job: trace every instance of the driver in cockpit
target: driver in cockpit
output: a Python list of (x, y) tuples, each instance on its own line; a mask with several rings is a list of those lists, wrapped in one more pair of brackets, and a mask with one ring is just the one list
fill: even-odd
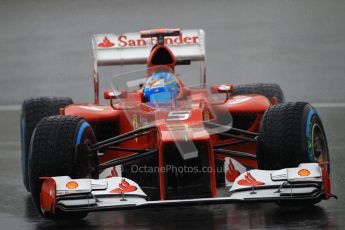
[(160, 103), (168, 103), (174, 100), (176, 100), (181, 92), (181, 87), (179, 82), (176, 76), (168, 72), (156, 72), (151, 75), (146, 81), (143, 91), (144, 97), (147, 101), (153, 103), (153, 104)]

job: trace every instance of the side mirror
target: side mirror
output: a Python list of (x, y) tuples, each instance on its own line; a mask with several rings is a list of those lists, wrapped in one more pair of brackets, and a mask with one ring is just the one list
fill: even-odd
[(234, 86), (233, 88), (233, 84), (223, 84), (221, 85), (212, 85), (211, 88), (211, 93), (224, 93), (228, 94), (232, 92), (233, 92)]
[(225, 104), (228, 100), (231, 92), (233, 92), (234, 89), (233, 84), (223, 84), (221, 85), (212, 85), (211, 88), (211, 93), (217, 93), (226, 94), (226, 98), (224, 102)]
[(113, 99), (119, 98), (123, 98), (127, 97), (127, 91), (122, 91), (119, 93), (115, 93), (115, 91), (111, 90), (110, 91), (109, 89), (104, 91), (104, 99), (108, 99), (111, 107), (115, 110), (117, 109), (115, 108), (113, 103)]
[(115, 99), (116, 97), (116, 96), (113, 90), (108, 90), (110, 89), (104, 91), (104, 99)]
[(112, 90), (107, 89), (107, 90), (104, 91), (104, 99), (110, 99), (110, 100), (118, 98), (126, 98), (128, 93), (126, 92), (128, 91), (123, 90), (119, 92), (121, 93), (116, 93)]

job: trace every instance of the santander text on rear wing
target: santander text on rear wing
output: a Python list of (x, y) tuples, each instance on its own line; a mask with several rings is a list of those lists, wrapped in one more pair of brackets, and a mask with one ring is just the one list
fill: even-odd
[[(111, 34), (100, 34), (94, 35), (92, 39), (95, 63), (97, 66), (114, 65), (143, 64), (145, 64), (152, 48), (157, 42), (157, 37), (142, 38), (140, 32), (135, 32), (133, 33), (127, 33), (119, 35)], [(204, 61), (205, 59), (205, 32), (201, 29), (188, 29), (184, 30), (180, 30), (180, 36), (175, 36), (165, 37), (164, 40), (165, 45), (169, 47), (175, 56), (177, 60)]]

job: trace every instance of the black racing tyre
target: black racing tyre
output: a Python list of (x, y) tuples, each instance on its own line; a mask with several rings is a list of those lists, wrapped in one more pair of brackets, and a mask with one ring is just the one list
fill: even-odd
[(244, 84), (235, 86), (234, 89), (233, 93), (231, 95), (236, 96), (234, 95), (254, 94), (258, 94), (262, 95), (266, 97), (272, 102), (272, 97), (276, 97), (278, 103), (282, 103), (285, 101), (283, 92), (281, 88), (278, 84), (270, 83), (253, 83), (249, 84)]
[(52, 219), (79, 219), (86, 216), (87, 212), (71, 214), (66, 214), (57, 210), (56, 214), (42, 213), (40, 202), (40, 196), (42, 181), (38, 177), (61, 176), (69, 176), (72, 178), (97, 178), (98, 174), (96, 167), (98, 162), (96, 154), (90, 156), (86, 153), (82, 156), (77, 156), (76, 147), (77, 144), (86, 143), (91, 144), (97, 142), (92, 128), (84, 119), (74, 116), (63, 116), (57, 115), (44, 118), (38, 123), (31, 140), (29, 159), (29, 184), (34, 204), (40, 214), (44, 217)]
[(21, 142), (22, 154), (21, 152), (22, 168), (23, 182), (27, 191), (29, 191), (28, 178), (28, 163), (29, 147), (32, 134), (34, 129), (40, 120), (45, 117), (59, 114), (59, 109), (64, 107), (73, 103), (72, 99), (67, 97), (39, 97), (25, 100), (22, 105), (21, 118)]
[(320, 118), (316, 110), (309, 104), (305, 102), (290, 102), (273, 106), (266, 111), (262, 120), (257, 145), (257, 153), (259, 168), (262, 169), (272, 170), (290, 167), (297, 167), (300, 163), (319, 162), (329, 162), (329, 154), (325, 132)]
[[(262, 120), (257, 145), (257, 157), (259, 169), (268, 170), (278, 170), (284, 168), (297, 167), (300, 163), (323, 162), (329, 162), (329, 154), (326, 136), (321, 120), (316, 110), (309, 104), (305, 102), (291, 102), (275, 105), (266, 111)], [(301, 201), (289, 201), (279, 202), (280, 205), (289, 206), (301, 206), (311, 205), (319, 202), (322, 198), (309, 200)], [(329, 164), (326, 164), (327, 171), (330, 172)]]

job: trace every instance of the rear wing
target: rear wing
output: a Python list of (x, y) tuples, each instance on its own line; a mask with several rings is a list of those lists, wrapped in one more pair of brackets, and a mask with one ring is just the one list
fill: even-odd
[[(141, 36), (141, 32), (136, 32), (132, 33), (126, 33), (121, 35), (109, 34), (97, 34), (92, 37), (93, 55), (93, 75), (94, 85), (95, 103), (99, 105), (99, 85), (98, 66), (124, 65), (137, 64), (146, 64), (151, 50), (154, 45), (158, 43), (157, 38), (155, 37), (149, 37)], [(206, 81), (205, 58), (206, 60), (205, 43), (205, 32), (201, 29), (187, 29), (185, 30), (181, 30), (178, 36), (169, 37), (165, 37), (164, 40), (165, 45), (169, 47), (173, 53), (178, 63), (189, 63), (192, 61), (198, 61), (201, 63), (200, 74), (200, 80), (203, 85)], [(147, 33), (150, 31), (146, 31), (143, 33)]]
[[(135, 32), (133, 33), (128, 33), (120, 35), (110, 34), (97, 34), (92, 37), (93, 52), (94, 56), (94, 61), (97, 66), (119, 65), (140, 64), (145, 64), (152, 48), (157, 42), (157, 37), (141, 38), (141, 32)], [(201, 29), (189, 29), (185, 30), (181, 30), (181, 35), (174, 37), (164, 37), (165, 45), (169, 47), (175, 56), (177, 60), (204, 61), (206, 56), (205, 51), (205, 32)]]

